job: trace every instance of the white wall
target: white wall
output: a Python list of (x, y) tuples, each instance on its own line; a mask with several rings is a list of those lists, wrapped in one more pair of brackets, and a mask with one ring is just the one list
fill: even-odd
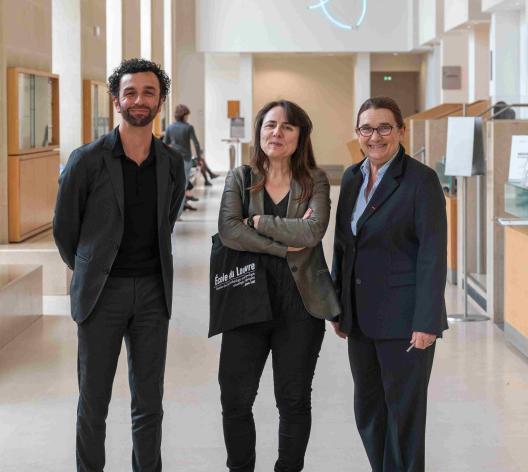
[(425, 98), (424, 109), (431, 108), (440, 104), (441, 102), (441, 44), (435, 44), (430, 51), (425, 54), (425, 81), (426, 85), (425, 90)]
[(440, 30), (437, 26), (437, 21), (438, 17), (437, 12), (437, 4), (440, 0), (422, 0), (418, 2), (419, 26), (418, 24), (419, 31), (418, 36), (420, 44), (424, 44), (435, 39), (437, 36)]
[[(286, 1), (280, 0), (196, 0), (197, 20), (197, 42), (199, 50), (209, 52), (367, 52), (406, 51), (412, 48), (413, 18), (411, 0), (396, 0), (384, 1), (382, 7), (370, 1), (364, 23), (357, 29), (347, 30), (338, 28), (327, 20), (320, 8), (312, 10), (308, 8), (317, 2), (306, 0)], [(328, 8), (340, 21), (353, 23), (359, 15), (361, 2), (357, 0), (333, 0)]]
[(371, 54), (365, 53), (360, 53), (356, 55), (354, 67), (354, 116), (357, 116), (359, 109), (365, 100), (366, 101), (371, 95), (371, 89), (370, 85), (371, 77), (371, 60), (370, 58)]
[(520, 58), (520, 16), (518, 11), (498, 11), (491, 14), (492, 18), (490, 32), (490, 48), (492, 52), (492, 75), (490, 85), (490, 94), (493, 101), (503, 100), (507, 102), (515, 102), (519, 100), (520, 90), (520, 61), (527, 58)]
[(495, 11), (507, 9), (514, 9), (512, 8), (518, 9), (519, 4), (519, 0), (482, 0), (481, 7), (483, 11)]
[(489, 20), (489, 14), (482, 12), (481, 5), (481, 0), (444, 0), (444, 31), (448, 31), (466, 24), (467, 22), (484, 21)]
[(60, 142), (61, 162), (66, 163), (71, 152), (82, 144), (82, 98), (81, 61), (81, 15), (80, 0), (53, 0), (52, 7), (52, 71), (60, 76), (59, 86), (60, 104)]
[(476, 25), (469, 31), (468, 36), (468, 101), (471, 102), (482, 99), (489, 99), (490, 69), (489, 36), (489, 24), (485, 23)]
[[(444, 35), (441, 41), (441, 66), (461, 66), (461, 88), (457, 90), (441, 90), (441, 103), (463, 103), (468, 101), (468, 43), (467, 30), (459, 32), (454, 32)], [(441, 75), (440, 77), (440, 87), (441, 85)]]
[(468, 21), (469, 19), (469, 0), (444, 0), (444, 31), (448, 31)]
[(376, 53), (370, 55), (370, 72), (413, 71), (420, 71), (421, 68), (422, 54), (412, 54), (404, 53), (390, 54)]
[(240, 100), (240, 54), (205, 54), (205, 107), (206, 111), (205, 118), (205, 146), (208, 164), (214, 171), (223, 171), (229, 169), (228, 149), (229, 145), (221, 140), (229, 137), (230, 122), (227, 116), (227, 100)]
[[(521, 18), (520, 45), (520, 58), (528, 58), (528, 0), (525, 0)], [(528, 60), (522, 60), (520, 63), (520, 100), (524, 103), (528, 103)], [(528, 108), (520, 109), (520, 116), (524, 119), (528, 118)]]
[[(191, 109), (191, 115), (189, 120), (193, 125), (201, 145), (204, 146), (205, 129), (204, 113), (205, 115), (204, 80), (205, 69), (204, 62), (204, 54), (197, 51), (195, 41), (195, 13), (194, 2), (186, 0), (175, 2), (174, 7), (174, 42), (172, 46), (174, 51), (173, 58), (173, 85), (171, 118), (173, 116), (174, 108), (179, 102), (185, 104)], [(207, 158), (209, 158), (208, 148), (206, 145)]]

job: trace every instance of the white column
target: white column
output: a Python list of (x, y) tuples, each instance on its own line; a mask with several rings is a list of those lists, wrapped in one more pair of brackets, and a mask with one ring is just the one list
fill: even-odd
[(489, 42), (489, 28), (488, 24), (477, 24), (469, 31), (468, 38), (468, 102), (472, 102), (483, 99), (488, 99), (489, 95), (490, 65)]
[(493, 102), (500, 100), (508, 102), (515, 102), (519, 100), (520, 90), (520, 62), (526, 61), (526, 57), (520, 58), (520, 24), (519, 11), (498, 11), (492, 13), (490, 33), (490, 47), (492, 58), (490, 88), (490, 94)]
[(354, 105), (355, 111), (354, 116), (355, 118), (363, 102), (371, 96), (370, 84), (371, 78), (370, 53), (358, 53), (356, 56), (356, 60), (354, 70)]
[(60, 138), (61, 162), (65, 164), (71, 152), (82, 144), (82, 98), (81, 57), (81, 17), (80, 0), (52, 0), (52, 71), (60, 76), (59, 88), (60, 104)]
[(442, 87), (442, 75), (440, 75), (441, 99), (441, 103), (466, 103), (468, 99), (468, 45), (467, 32), (463, 31), (457, 32), (446, 33), (441, 40), (441, 74), (444, 66), (461, 66), (461, 85), (459, 89), (452, 89), (444, 90)]
[(433, 45), (433, 48), (427, 53), (426, 62), (426, 69), (425, 86), (426, 90), (425, 95), (425, 104), (424, 109), (428, 109), (436, 106), (441, 103), (441, 48), (439, 43)]
[(169, 115), (172, 116), (173, 104), (172, 98), (174, 89), (175, 89), (174, 76), (172, 68), (173, 60), (172, 62), (173, 54), (173, 33), (172, 0), (163, 0), (163, 67), (171, 79), (171, 92), (167, 98), (165, 107), (166, 105), (170, 111)]
[[(525, 0), (524, 8), (521, 12), (520, 39), (520, 58), (524, 58), (526, 59), (520, 61), (520, 103), (528, 103), (528, 59), (527, 61), (528, 55), (528, 0)], [(528, 119), (528, 107), (519, 109), (519, 117), (523, 119)]]
[(151, 0), (140, 0), (140, 53), (142, 58), (150, 60), (152, 59), (152, 9)]
[(240, 55), (240, 72), (239, 76), (240, 86), (240, 115), (245, 118), (245, 137), (244, 141), (248, 142), (252, 140), (253, 105), (253, 58), (252, 54), (244, 53)]
[(224, 171), (229, 169), (228, 145), (221, 140), (229, 138), (230, 124), (227, 114), (227, 100), (240, 100), (240, 54), (221, 54), (205, 53), (205, 147), (208, 164), (212, 169)]
[(107, 41), (107, 76), (111, 74), (113, 70), (117, 67), (122, 60), (123, 56), (122, 19), (122, 0), (106, 0)]

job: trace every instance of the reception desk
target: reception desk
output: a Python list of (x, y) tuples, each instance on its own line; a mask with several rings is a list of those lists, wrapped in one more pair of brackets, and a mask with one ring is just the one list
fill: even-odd
[(506, 339), (528, 357), (528, 311), (527, 307), (528, 299), (528, 226), (510, 226), (505, 228), (504, 261), (504, 322)]

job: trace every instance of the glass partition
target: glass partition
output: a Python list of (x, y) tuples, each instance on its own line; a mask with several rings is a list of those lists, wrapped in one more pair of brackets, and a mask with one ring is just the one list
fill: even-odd
[(19, 149), (27, 149), (45, 147), (51, 145), (53, 141), (52, 98), (52, 79), (48, 77), (25, 73), (19, 73), (18, 87), (19, 103)]
[(505, 211), (514, 216), (520, 218), (528, 218), (528, 187), (516, 182), (505, 182)]
[(96, 139), (109, 132), (110, 124), (110, 98), (107, 92), (106, 87), (92, 82), (91, 87), (91, 93), (92, 101), (91, 105), (92, 111), (92, 139)]

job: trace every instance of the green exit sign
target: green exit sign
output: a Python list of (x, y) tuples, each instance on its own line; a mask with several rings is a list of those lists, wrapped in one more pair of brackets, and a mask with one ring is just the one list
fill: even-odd
[(392, 76), (390, 75), (385, 75), (383, 78), (384, 81), (392, 81)]

